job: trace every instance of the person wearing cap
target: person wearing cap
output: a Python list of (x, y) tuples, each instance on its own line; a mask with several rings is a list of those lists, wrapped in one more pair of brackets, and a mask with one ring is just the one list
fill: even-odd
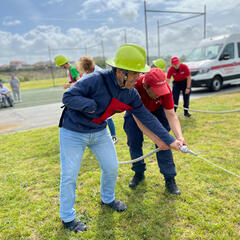
[(63, 69), (66, 69), (67, 71), (68, 83), (63, 85), (63, 88), (66, 89), (70, 87), (76, 83), (81, 77), (82, 76), (80, 71), (78, 70), (76, 66), (71, 65), (69, 62), (69, 58), (66, 57), (61, 55), (57, 55), (59, 56), (56, 56), (54, 60), (55, 60), (57, 66), (59, 66)]
[[(80, 71), (84, 74), (89, 74), (95, 71), (102, 71), (103, 69), (99, 67), (99, 66), (95, 64), (94, 60), (89, 56), (84, 56), (79, 59), (78, 64)], [(109, 128), (112, 139), (115, 145), (118, 141), (118, 140), (116, 136), (115, 124), (114, 123), (112, 117), (110, 117), (106, 120)]]
[[(172, 130), (176, 138), (180, 143), (180, 145), (187, 145), (183, 137), (179, 120), (174, 110), (174, 106), (171, 89), (166, 80), (165, 74), (160, 68), (152, 67), (150, 71), (140, 77), (135, 86), (135, 87), (139, 94), (144, 105), (158, 120), (164, 127), (168, 131)], [(143, 151), (142, 148), (144, 139), (142, 131), (140, 130), (131, 113), (128, 110), (124, 118), (124, 129), (127, 135), (127, 143), (129, 147), (131, 158), (135, 159), (143, 155)], [(181, 193), (175, 182), (176, 171), (173, 159), (172, 151), (170, 149), (164, 151), (162, 150), (156, 153), (157, 160), (160, 171), (164, 175), (166, 189), (172, 194), (178, 195)], [(134, 188), (145, 178), (144, 172), (146, 171), (146, 163), (142, 160), (133, 164), (132, 169), (135, 173), (129, 184), (129, 187)], [(158, 67), (165, 69), (165, 65), (160, 66), (155, 63), (154, 66), (158, 65)]]
[[(187, 65), (180, 62), (179, 58), (178, 57), (174, 57), (170, 60), (172, 65), (169, 69), (167, 73), (167, 80), (168, 84), (172, 76), (174, 80), (172, 88), (173, 97), (175, 106), (174, 108), (176, 112), (179, 100), (180, 93), (182, 90), (183, 98), (183, 106), (184, 108), (189, 108), (190, 95), (191, 89), (191, 74), (189, 69)], [(189, 114), (188, 110), (184, 109), (184, 115), (185, 117), (189, 117), (192, 115), (190, 114)]]
[(180, 141), (171, 136), (165, 128), (161, 124), (144, 106), (134, 86), (139, 77), (139, 73), (149, 71), (149, 67), (145, 65), (146, 57), (145, 50), (140, 46), (133, 44), (125, 44), (120, 46), (116, 53), (115, 58), (111, 59), (106, 62), (112, 69), (103, 70), (86, 75), (64, 93), (62, 101), (65, 106), (59, 123), (60, 131), (60, 149), (61, 171), (60, 196), (60, 214), (64, 227), (75, 232), (86, 230), (86, 224), (79, 221), (76, 217), (76, 210), (73, 208), (75, 203), (75, 191), (77, 178), (85, 148), (88, 147), (96, 157), (101, 167), (101, 187), (100, 192), (101, 200), (101, 204), (111, 208), (119, 212), (127, 210), (127, 205), (115, 198), (115, 188), (118, 172), (118, 161), (114, 144), (109, 133), (106, 128), (106, 119), (114, 114), (129, 110), (143, 126), (147, 127), (150, 131), (162, 141), (162, 145), (165, 149), (172, 148), (180, 152), (179, 146)]
[(11, 96), (10, 93), (9, 89), (7, 87), (3, 86), (3, 84), (4, 83), (0, 82), (0, 95), (2, 103), (2, 105), (5, 109), (7, 106), (7, 102), (8, 102), (10, 107), (13, 107), (13, 101)]

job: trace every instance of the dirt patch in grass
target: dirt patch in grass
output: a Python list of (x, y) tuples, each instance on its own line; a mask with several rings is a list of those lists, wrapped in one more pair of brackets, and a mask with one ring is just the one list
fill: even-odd
[(0, 124), (0, 133), (6, 132), (11, 130), (14, 129), (18, 128), (22, 125), (19, 123), (8, 123), (6, 124)]

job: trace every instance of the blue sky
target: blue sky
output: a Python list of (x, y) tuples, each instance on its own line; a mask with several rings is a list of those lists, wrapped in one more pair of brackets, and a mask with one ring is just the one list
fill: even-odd
[[(107, 57), (112, 57), (118, 47), (126, 41), (139, 44), (145, 47), (144, 11), (143, 0), (45, 0), (40, 1), (36, 0), (2, 0), (0, 11), (0, 64), (8, 63), (11, 60), (20, 60), (31, 63), (39, 61), (48, 60), (48, 45), (51, 49), (52, 58), (58, 54), (64, 54), (76, 61), (81, 55), (100, 56), (104, 54)], [(202, 12), (206, 3), (207, 11), (207, 37), (236, 32), (240, 32), (240, 4), (239, 0), (230, 0), (226, 3), (221, 0), (189, 0), (179, 1), (171, 0), (167, 1), (159, 0), (147, 0), (147, 9)], [(203, 17), (199, 17), (194, 19), (180, 23), (177, 23), (160, 29), (161, 52), (163, 56), (168, 55), (175, 55), (180, 56), (189, 52), (201, 39), (203, 35)], [(190, 14), (188, 15), (162, 13), (148, 13), (149, 41), (149, 54), (155, 57), (158, 53), (157, 42), (157, 20), (162, 24), (169, 23), (187, 17), (194, 16)]]

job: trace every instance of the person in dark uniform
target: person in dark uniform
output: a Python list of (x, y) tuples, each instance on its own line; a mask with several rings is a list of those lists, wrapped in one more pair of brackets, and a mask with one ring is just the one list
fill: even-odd
[[(174, 110), (174, 106), (172, 94), (170, 87), (166, 81), (166, 77), (164, 72), (161, 69), (153, 67), (149, 72), (141, 76), (135, 85), (135, 87), (138, 92), (145, 107), (153, 114), (168, 132), (171, 128), (177, 140), (179, 140), (181, 145), (187, 145), (183, 137), (179, 120)], [(175, 180), (175, 176), (177, 175), (171, 149), (163, 151), (164, 150), (159, 151), (156, 155), (159, 168), (164, 177), (166, 189), (172, 194), (180, 195), (181, 191), (177, 186)], [(130, 154), (132, 159), (138, 158), (143, 155), (143, 150), (142, 150), (144, 138), (142, 132), (137, 125), (131, 113), (127, 111), (124, 117), (124, 129), (127, 135), (127, 143), (129, 147)], [(135, 173), (135, 174), (129, 184), (129, 188), (135, 188), (145, 178), (144, 173), (146, 170), (146, 163), (142, 160), (133, 164), (132, 169)], [(165, 68), (165, 65), (159, 67)]]
[[(169, 83), (172, 76), (173, 78), (172, 92), (173, 94), (174, 104), (178, 105), (180, 93), (182, 90), (184, 104), (183, 105), (184, 108), (189, 108), (190, 95), (191, 89), (191, 74), (189, 69), (187, 65), (180, 62), (180, 60), (176, 57), (172, 57), (171, 62), (172, 66), (169, 69), (167, 73), (167, 82)], [(188, 110), (184, 109), (184, 115), (185, 117), (189, 117), (192, 115), (190, 114), (189, 114)], [(177, 107), (176, 106), (175, 105), (174, 109), (176, 113)]]

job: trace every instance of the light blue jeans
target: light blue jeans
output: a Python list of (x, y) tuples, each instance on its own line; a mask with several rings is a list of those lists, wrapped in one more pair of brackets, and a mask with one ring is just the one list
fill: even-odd
[[(81, 133), (73, 131), (68, 130), (64, 128), (60, 128), (60, 149), (61, 171), (60, 196), (60, 215), (61, 219), (65, 222), (69, 222), (73, 220), (76, 216), (76, 212), (73, 207), (75, 203), (75, 197), (76, 183), (81, 164), (83, 154), (86, 146), (91, 150), (98, 160), (102, 171), (101, 178), (101, 190), (100, 192), (101, 198), (104, 203), (108, 203), (112, 202), (115, 198), (115, 188), (118, 172), (118, 162), (116, 153), (115, 148), (110, 135), (106, 128), (98, 132), (92, 133)], [(90, 159), (84, 159), (88, 161)]]

